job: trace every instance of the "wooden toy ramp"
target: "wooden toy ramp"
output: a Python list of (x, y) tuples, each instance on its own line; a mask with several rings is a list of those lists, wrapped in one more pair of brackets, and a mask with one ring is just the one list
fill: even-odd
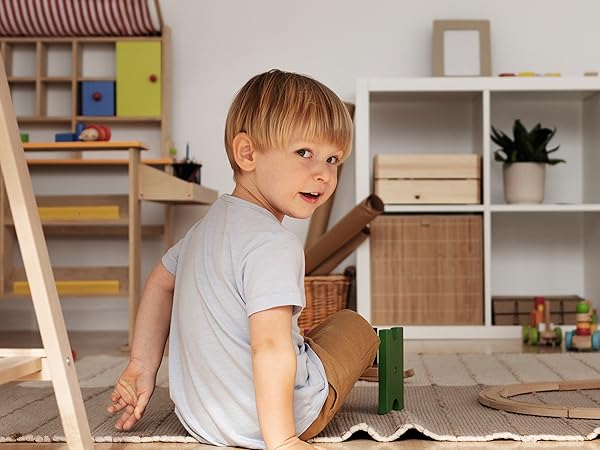
[[(32, 298), (44, 349), (0, 349), (0, 383), (25, 378), (44, 379), (52, 381), (67, 443), (73, 449), (92, 449), (93, 444), (63, 317), (35, 198), (18, 131), (16, 118), (12, 105), (4, 64), (0, 57), (0, 195), (6, 195), (1, 191), (5, 189), (12, 213), (17, 237), (31, 291)], [(0, 255), (3, 250), (4, 243), (0, 241)]]

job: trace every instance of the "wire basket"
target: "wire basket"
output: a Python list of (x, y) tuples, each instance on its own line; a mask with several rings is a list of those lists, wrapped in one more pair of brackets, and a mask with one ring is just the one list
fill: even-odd
[(331, 315), (338, 311), (347, 308), (349, 291), (351, 280), (350, 276), (340, 275), (325, 275), (321, 276), (306, 276), (304, 281), (306, 300), (306, 305), (298, 320), (298, 324), (301, 330), (311, 329)]

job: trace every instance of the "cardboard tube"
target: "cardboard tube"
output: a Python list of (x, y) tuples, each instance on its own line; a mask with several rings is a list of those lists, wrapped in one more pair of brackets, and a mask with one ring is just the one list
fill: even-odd
[(311, 272), (307, 275), (326, 275), (330, 273), (363, 242), (369, 237), (369, 230), (367, 226), (360, 232), (347, 242)]
[(375, 195), (371, 195), (356, 206), (325, 234), (318, 239), (305, 253), (306, 266), (305, 273), (309, 274), (359, 233), (367, 225), (377, 216), (383, 212), (384, 208), (383, 201)]

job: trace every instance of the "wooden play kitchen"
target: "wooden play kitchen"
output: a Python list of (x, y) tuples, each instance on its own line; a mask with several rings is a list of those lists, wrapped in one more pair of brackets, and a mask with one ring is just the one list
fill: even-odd
[[(170, 65), (169, 61), (170, 29), (161, 25), (160, 33), (138, 36), (1, 37), (0, 47), (20, 131), (40, 140), (41, 131), (46, 131), (46, 142), (29, 142), (24, 144), (28, 165), (34, 179), (49, 175), (62, 179), (63, 187), (89, 173), (91, 177), (78, 195), (63, 189), (56, 195), (35, 195), (47, 239), (127, 240), (128, 255), (126, 264), (98, 263), (91, 267), (74, 264), (57, 264), (53, 268), (59, 295), (81, 298), (92, 297), (128, 298), (129, 344), (140, 293), (141, 238), (163, 237), (163, 247), (173, 244), (175, 204), (209, 204), (217, 198), (217, 192), (194, 183), (184, 181), (171, 175), (173, 159), (170, 154)], [(13, 260), (15, 229), (4, 190), (1, 186), (0, 199), (0, 299), (30, 297), (28, 282), (22, 264)], [(74, 131), (81, 123), (102, 125), (116, 130), (116, 135), (151, 135), (152, 149), (138, 140), (126, 140), (79, 142)], [(162, 223), (143, 224), (140, 209), (142, 199), (164, 204)], [(116, 187), (97, 182), (105, 176), (109, 179), (126, 176), (126, 192), (114, 194)], [(56, 133), (62, 137), (67, 142), (50, 142)], [(73, 184), (71, 192), (80, 189)]]
[[(142, 160), (141, 154), (148, 149), (139, 141), (122, 142), (99, 142), (28, 143), (23, 145), (25, 152), (37, 154), (39, 158), (29, 158), (26, 162), (31, 166), (71, 168), (75, 173), (83, 167), (110, 168), (124, 171), (128, 178), (128, 193), (121, 195), (86, 195), (36, 196), (36, 202), (51, 216), (41, 219), (47, 238), (59, 237), (98, 238), (119, 236), (126, 237), (128, 244), (128, 266), (73, 267), (53, 267), (59, 295), (63, 296), (84, 297), (123, 297), (128, 299), (129, 323), (129, 343), (131, 343), (134, 322), (140, 295), (141, 237), (150, 234), (162, 234), (170, 224), (145, 226), (141, 220), (141, 200), (170, 204), (211, 204), (217, 197), (217, 192), (195, 183), (187, 182), (153, 166), (165, 164), (159, 160)], [(0, 238), (3, 264), (0, 268), (0, 293), (3, 298), (29, 296), (29, 289), (25, 272), (22, 267), (16, 267), (12, 259), (14, 227), (5, 193), (0, 191)], [(100, 152), (128, 152), (128, 159), (83, 158), (79, 157), (44, 158), (42, 154), (62, 152), (79, 154), (82, 150), (85, 154)]]

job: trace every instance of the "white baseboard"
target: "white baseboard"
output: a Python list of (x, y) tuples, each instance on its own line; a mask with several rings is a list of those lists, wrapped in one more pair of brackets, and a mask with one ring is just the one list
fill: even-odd
[[(72, 331), (106, 331), (127, 330), (128, 324), (128, 309), (126, 300), (112, 299), (64, 299), (60, 301), (67, 330)], [(38, 326), (31, 300), (11, 300), (0, 303), (0, 331), (33, 330), (37, 330)]]

